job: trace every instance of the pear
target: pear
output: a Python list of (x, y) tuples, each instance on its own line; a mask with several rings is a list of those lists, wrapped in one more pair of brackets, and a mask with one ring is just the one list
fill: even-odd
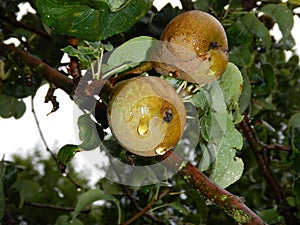
[(170, 84), (158, 77), (150, 76), (139, 76), (139, 77), (128, 79), (117, 84), (114, 88), (110, 96), (108, 107), (108, 120), (111, 131), (114, 136), (122, 146), (132, 153), (142, 156), (151, 156), (162, 155), (176, 145), (180, 139), (184, 130), (186, 119), (186, 113), (184, 105), (174, 89)]
[(192, 10), (179, 15), (170, 21), (164, 30), (160, 38), (161, 44), (153, 52), (152, 56), (153, 66), (159, 74), (168, 75), (194, 83), (204, 85), (215, 80), (222, 75), (226, 68), (228, 63), (228, 46), (226, 34), (222, 25), (216, 18), (209, 14), (198, 10)]

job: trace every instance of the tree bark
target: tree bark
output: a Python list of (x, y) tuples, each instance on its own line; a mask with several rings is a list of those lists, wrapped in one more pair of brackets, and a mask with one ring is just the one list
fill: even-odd
[(250, 225), (262, 225), (266, 223), (244, 204), (240, 198), (213, 183), (213, 182), (194, 166), (181, 157), (173, 151), (170, 151), (161, 156), (157, 159), (162, 160), (166, 167), (179, 167), (178, 174), (190, 185), (196, 190), (207, 200), (209, 200), (222, 209), (230, 216), (236, 221), (241, 224)]

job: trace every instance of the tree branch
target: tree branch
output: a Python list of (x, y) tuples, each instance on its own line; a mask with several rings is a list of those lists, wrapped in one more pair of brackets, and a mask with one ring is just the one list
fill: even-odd
[[(33, 207), (37, 208), (41, 208), (57, 210), (67, 212), (73, 212), (75, 209), (72, 207), (66, 207), (57, 205), (41, 203), (33, 202), (24, 202), (24, 205)], [(85, 209), (87, 210), (82, 210), (81, 213), (87, 214), (91, 212), (91, 209)], [(13, 202), (9, 199), (6, 199), (7, 204)]]
[(264, 146), (264, 149), (269, 150), (278, 150), (282, 151), (291, 152), (292, 150), (291, 146), (282, 145), (278, 144), (268, 144)]
[(66, 212), (70, 212), (74, 211), (74, 208), (70, 207), (64, 207), (56, 205), (48, 204), (44, 204), (33, 202), (24, 202), (24, 205), (33, 207), (40, 208), (52, 209)]
[(56, 161), (56, 158), (54, 154), (50, 149), (43, 134), (42, 129), (41, 130), (40, 124), (35, 111), (34, 102), (34, 98), (32, 95), (31, 100), (31, 111), (34, 117), (35, 122), (41, 139), (46, 149), (50, 154), (53, 160)]
[(0, 15), (0, 18), (4, 21), (5, 21), (10, 24), (18, 28), (22, 28), (30, 31), (34, 33), (42, 36), (48, 39), (50, 39), (50, 36), (44, 31), (36, 28), (30, 25), (23, 23), (20, 22), (16, 20), (6, 17), (2, 15)]
[(36, 70), (36, 72), (39, 72), (42, 77), (50, 83), (52, 83), (57, 87), (63, 90), (68, 94), (72, 93), (74, 88), (73, 85), (73, 80), (67, 77), (52, 67), (38, 59), (32, 55), (30, 53), (23, 50), (14, 46), (15, 45), (8, 45), (1, 43), (0, 44), (0, 56), (10, 56), (16, 61), (21, 61), (27, 66)]
[(11, 214), (10, 210), (9, 208), (5, 208), (4, 221), (7, 222), (3, 224), (12, 225), (17, 225), (18, 223), (13, 217)]
[(152, 199), (143, 209), (128, 220), (121, 224), (122, 225), (128, 225), (135, 221), (137, 219), (141, 216), (148, 212), (156, 203), (170, 192), (170, 189), (165, 189), (162, 193), (155, 198)]
[(193, 10), (194, 8), (193, 1), (191, 0), (180, 0), (180, 1), (182, 5), (183, 9), (188, 10)]
[(241, 224), (252, 225), (262, 225), (266, 223), (243, 203), (240, 198), (234, 195), (220, 187), (215, 184), (207, 177), (194, 166), (178, 155), (174, 151), (169, 151), (163, 155), (158, 157), (158, 160), (163, 160), (162, 163), (164, 163), (166, 167), (171, 168), (177, 169), (179, 165), (178, 174), (190, 185), (196, 190), (200, 192), (206, 200), (209, 200), (222, 209), (230, 216), (236, 221)]
[[(140, 211), (144, 210), (138, 205), (138, 204), (136, 200), (136, 199), (125, 185), (123, 185), (123, 188), (129, 198), (133, 204), (136, 209)], [(146, 213), (143, 214), (150, 219), (154, 222), (156, 223), (154, 224), (158, 224), (162, 225), (165, 224), (164, 222), (159, 220), (150, 214), (146, 212)]]
[[(34, 202), (24, 202), (24, 205), (33, 207), (37, 208), (41, 208), (57, 210), (67, 212), (73, 212), (74, 210), (74, 208), (72, 207), (65, 207), (57, 205), (47, 204), (38, 203)], [(85, 209), (87, 210), (82, 210), (81, 213), (87, 214), (91, 212), (91, 210), (89, 209)]]
[(266, 146), (262, 145), (257, 137), (252, 125), (251, 124), (250, 120), (246, 114), (244, 114), (244, 118), (240, 125), (240, 126), (243, 131), (248, 142), (249, 143), (255, 157), (260, 170), (265, 178), (270, 187), (270, 189), (273, 193), (276, 201), (278, 205), (278, 209), (280, 213), (284, 216), (285, 220), (288, 225), (294, 225), (299, 224), (294, 216), (292, 208), (289, 205), (283, 192), (282, 188), (279, 183), (276, 179), (269, 164), (262, 151)]

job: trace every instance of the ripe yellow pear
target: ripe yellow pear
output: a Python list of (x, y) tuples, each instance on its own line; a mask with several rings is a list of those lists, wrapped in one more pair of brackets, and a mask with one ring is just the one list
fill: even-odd
[(183, 132), (186, 121), (186, 113), (184, 105), (174, 89), (170, 84), (158, 77), (146, 76), (135, 77), (121, 82), (115, 86), (111, 94), (108, 107), (108, 120), (110, 128), (114, 136), (122, 146), (132, 153), (142, 156), (153, 156), (163, 154), (177, 144)]
[(181, 14), (171, 20), (164, 30), (160, 39), (161, 43), (159, 47), (155, 50), (154, 50), (152, 58), (154, 67), (156, 71), (162, 74), (174, 76), (174, 77), (203, 85), (216, 80), (226, 69), (228, 61), (228, 46), (226, 34), (222, 25), (216, 18), (209, 14), (198, 10), (192, 10)]

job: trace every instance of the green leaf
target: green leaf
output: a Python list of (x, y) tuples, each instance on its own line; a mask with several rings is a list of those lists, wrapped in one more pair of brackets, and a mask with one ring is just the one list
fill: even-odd
[(229, 61), (240, 67), (245, 66), (250, 66), (254, 63), (255, 55), (255, 51), (252, 51), (251, 48), (251, 42), (247, 42), (237, 46), (233, 47), (229, 53)]
[[(217, 82), (214, 82), (209, 85), (208, 86), (208, 94), (207, 98), (209, 99), (210, 110), (214, 112), (226, 114), (227, 112), (226, 98), (225, 93), (221, 86), (219, 81), (215, 81)], [(228, 99), (230, 98), (229, 96)]]
[(17, 119), (21, 117), (25, 113), (26, 107), (25, 102), (24, 104), (23, 100), (8, 96), (4, 95), (0, 95), (0, 106), (1, 104), (0, 111), (0, 116), (4, 118), (14, 117)]
[(296, 198), (296, 204), (299, 211), (300, 209), (300, 179), (298, 178), (295, 182), (293, 190), (294, 194)]
[(267, 210), (263, 210), (259, 212), (259, 218), (260, 216), (263, 220), (264, 221), (268, 224), (280, 224), (284, 223), (284, 218), (279, 214), (277, 210), (273, 209), (265, 209)]
[(222, 113), (210, 111), (208, 114), (209, 115), (204, 116), (201, 121), (200, 129), (202, 136), (206, 141), (210, 142), (214, 142), (218, 139), (223, 137), (226, 130), (226, 114), (224, 113)]
[(69, 163), (72, 160), (76, 153), (81, 151), (78, 145), (67, 144), (60, 148), (57, 155), (57, 162), (62, 164), (65, 165)]
[(261, 68), (263, 73), (264, 83), (265, 81), (266, 95), (272, 94), (271, 93), (276, 83), (276, 76), (274, 72), (273, 65), (269, 63), (264, 63), (266, 64), (261, 65)]
[(253, 88), (253, 92), (257, 95), (255, 96), (264, 97), (268, 97), (271, 93), (272, 92), (276, 82), (276, 76), (274, 72), (273, 65), (269, 63), (265, 63), (260, 66), (260, 67), (256, 65), (251, 68), (251, 75), (250, 79), (256, 81), (257, 83)]
[(246, 44), (252, 42), (254, 34), (247, 28), (246, 28), (241, 19), (239, 19), (229, 28), (228, 29), (226, 33), (227, 33), (228, 40), (230, 40), (229, 45), (229, 49), (232, 49), (234, 45), (235, 46), (238, 46), (244, 44)]
[(272, 99), (266, 98), (268, 99), (257, 98), (253, 98), (251, 99), (252, 105), (252, 113), (251, 111), (252, 117), (261, 111), (269, 110), (270, 111), (275, 111), (276, 109), (276, 107), (269, 101)]
[[(198, 222), (195, 224), (205, 224), (206, 221), (208, 216), (208, 208), (206, 204), (205, 200), (201, 194), (195, 190), (191, 190), (185, 193), (188, 195), (188, 198), (192, 199), (195, 204), (196, 204), (197, 208), (196, 216), (198, 216), (197, 221), (194, 222)], [(190, 214), (191, 216), (191, 213)]]
[(234, 64), (229, 62), (227, 67), (225, 71), (219, 80), (219, 84), (221, 89), (222, 89), (228, 111), (232, 111), (233, 109), (238, 112), (240, 111), (239, 106), (239, 99), (241, 95), (243, 87), (243, 78), (241, 73), (239, 69)]
[(295, 152), (300, 153), (300, 112), (294, 114), (290, 119), (288, 123), (288, 127), (289, 133), (291, 139), (291, 143), (292, 145), (293, 151), (297, 151)]
[(158, 44), (158, 41), (151, 37), (145, 36), (142, 36), (131, 39), (120, 46), (113, 51), (108, 61), (108, 65), (114, 67), (122, 65), (125, 63), (137, 63), (145, 61), (149, 61), (151, 58), (151, 49), (153, 48), (154, 44)]
[[(215, 112), (220, 112), (224, 113), (227, 107), (228, 111), (234, 110), (239, 111), (239, 98), (242, 92), (243, 84), (243, 78), (241, 73), (237, 67), (233, 63), (229, 62), (227, 67), (225, 71), (218, 81), (207, 86), (210, 90), (208, 91), (204, 88), (200, 89), (190, 100), (196, 107), (200, 107), (204, 111), (208, 104), (212, 107)], [(225, 107), (224, 102), (226, 105)]]
[(8, 188), (16, 181), (18, 173), (19, 173), (20, 169), (16, 167), (16, 166), (12, 164), (7, 164), (9, 165), (5, 165), (5, 172), (2, 178), (4, 187), (6, 189)]
[(267, 14), (272, 17), (275, 22), (278, 23), (279, 28), (282, 34), (283, 38), (288, 37), (293, 27), (293, 14), (291, 10), (286, 6), (282, 4), (268, 4), (261, 8), (261, 11)]
[(198, 168), (203, 171), (209, 169), (212, 162), (214, 162), (212, 176), (218, 184), (226, 187), (233, 183), (240, 178), (243, 167), (243, 163), (240, 159), (235, 157), (236, 149), (242, 149), (242, 136), (234, 127), (234, 121), (237, 123), (243, 118), (239, 112), (239, 100), (242, 89), (243, 79), (240, 71), (233, 63), (229, 63), (226, 70), (219, 80), (208, 85), (202, 88), (197, 94), (192, 97), (192, 101), (205, 112), (200, 119), (200, 131), (201, 137), (208, 143), (199, 143), (202, 151), (202, 158)]
[(236, 130), (232, 121), (230, 117), (227, 117), (226, 129), (225, 136), (222, 141), (218, 143), (215, 161), (211, 178), (214, 182), (224, 188), (228, 187), (228, 186), (237, 181), (241, 177), (243, 170), (244, 166), (242, 160), (236, 156), (236, 150), (240, 150), (243, 145), (243, 139), (241, 134)]
[(225, 100), (222, 89), (220, 87), (218, 82), (214, 82), (206, 87), (206, 89), (203, 89), (205, 97), (207, 100), (209, 108), (207, 109), (208, 111), (201, 119), (200, 133), (205, 140), (209, 142), (215, 142), (217, 138), (218, 139), (222, 137), (223, 137), (225, 130), (224, 130), (226, 126), (226, 116), (227, 112), (226, 107)]
[(246, 72), (244, 73), (243, 74), (243, 89), (242, 93), (240, 97), (240, 113), (243, 113), (247, 109), (250, 104), (252, 92), (251, 84), (248, 76)]
[(62, 49), (62, 51), (66, 52), (69, 56), (77, 57), (80, 61), (81, 65), (81, 67), (85, 69), (91, 66), (92, 62), (101, 56), (105, 48), (107, 51), (111, 51), (113, 47), (109, 44), (102, 44), (100, 41), (96, 42), (87, 42), (86, 40), (86, 46), (77, 46), (79, 47), (75, 48), (72, 46), (68, 46)]
[(195, 9), (202, 11), (208, 11), (210, 6), (209, 0), (203, 0), (199, 1), (196, 1), (194, 4)]
[(69, 216), (65, 215), (62, 215), (58, 217), (55, 222), (55, 225), (83, 225), (83, 224), (79, 219), (75, 218), (71, 219)]
[(207, 93), (206, 92), (204, 89), (200, 89), (196, 94), (194, 94), (190, 100), (190, 101), (195, 107), (199, 108), (203, 111), (205, 111), (205, 110), (208, 105)]
[(21, 208), (23, 206), (24, 202), (36, 201), (39, 199), (40, 195), (40, 187), (38, 183), (34, 181), (25, 179), (17, 179), (15, 183), (11, 186), (14, 188), (19, 191), (20, 199), (19, 207)]
[(294, 20), (292, 11), (285, 5), (281, 4), (268, 4), (261, 8), (261, 11), (267, 14), (277, 23), (282, 34), (282, 36), (281, 40), (285, 48), (285, 49), (289, 50), (293, 48), (296, 44), (294, 39), (291, 33), (292, 27), (293, 29)]
[(288, 0), (289, 3), (294, 4), (300, 5), (300, 0)]
[(188, 209), (183, 206), (183, 205), (178, 202), (173, 202), (169, 203), (166, 205), (174, 209), (180, 213), (184, 214), (185, 215), (189, 215), (190, 213)]
[(73, 214), (73, 219), (77, 217), (81, 211), (85, 209), (94, 202), (100, 200), (111, 201), (117, 205), (119, 216), (118, 220), (118, 224), (120, 224), (121, 213), (120, 204), (119, 200), (114, 197), (114, 196), (103, 191), (99, 189), (92, 189), (88, 191), (81, 195), (75, 207)]
[(71, 0), (37, 0), (36, 2), (38, 10), (41, 16), (43, 21), (55, 31), (64, 34), (75, 37), (82, 40), (94, 41), (103, 40), (115, 34), (125, 31), (133, 25), (144, 15), (145, 15), (152, 5), (153, 0), (143, 0), (109, 1), (93, 0), (89, 1)]
[(98, 147), (100, 142), (99, 143), (100, 140), (97, 131), (96, 132), (95, 122), (91, 119), (89, 114), (83, 114), (85, 115), (81, 115), (78, 119), (79, 137), (79, 139), (83, 142), (78, 146), (83, 150), (92, 150)]
[(104, 2), (107, 2), (110, 7), (111, 11), (116, 11), (120, 9), (122, 7), (126, 6), (126, 2), (127, 4), (128, 0), (107, 0)]
[(259, 21), (259, 20), (254, 14), (248, 13), (243, 17), (241, 19), (241, 23), (242, 21), (243, 28), (249, 31), (254, 35), (261, 39), (261, 44), (262, 46), (267, 48), (268, 50), (271, 46), (271, 42), (272, 43), (271, 37), (269, 33), (269, 30), (265, 27), (263, 23)]
[(2, 179), (0, 179), (0, 220), (2, 221), (3, 218), (5, 213), (5, 198), (4, 187)]
[(113, 182), (109, 181), (109, 180), (104, 178), (99, 181), (100, 186), (101, 184), (101, 189), (105, 190), (108, 193), (112, 195), (120, 195), (124, 194), (122, 192), (122, 186), (120, 184)]
[(0, 82), (2, 79), (2, 81), (6, 80), (9, 76), (10, 75), (9, 71), (7, 72), (5, 72), (5, 62), (2, 60), (0, 60)]

